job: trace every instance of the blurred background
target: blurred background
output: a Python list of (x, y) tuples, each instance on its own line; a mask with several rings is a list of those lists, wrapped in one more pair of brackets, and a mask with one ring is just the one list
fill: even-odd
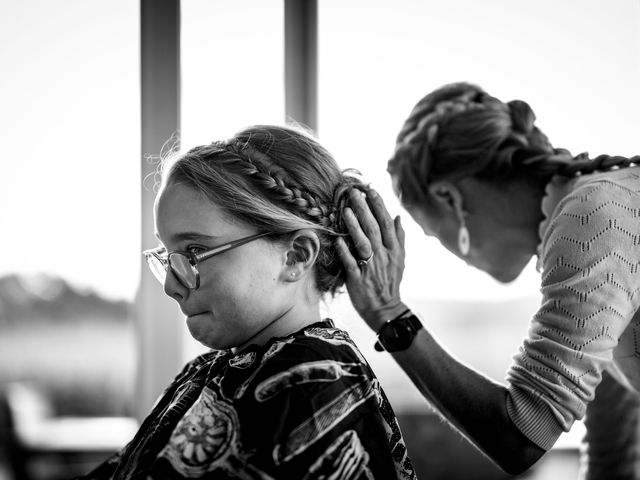
[[(65, 478), (86, 471), (127, 442), (161, 390), (185, 362), (203, 350), (188, 334), (177, 306), (168, 301), (143, 264), (140, 250), (154, 246), (151, 211), (154, 163), (162, 149), (179, 138), (184, 148), (226, 137), (247, 124), (299, 122), (310, 126), (343, 168), (355, 167), (381, 192), (391, 213), (403, 215), (407, 255), (402, 295), (452, 354), (500, 382), (539, 304), (539, 278), (532, 262), (518, 280), (505, 286), (472, 269), (425, 236), (395, 201), (385, 169), (397, 132), (414, 104), (428, 91), (455, 80), (476, 83), (503, 100), (525, 99), (537, 114), (538, 124), (555, 146), (579, 152), (631, 155), (640, 152), (640, 0), (318, 0), (21, 0), (0, 0), (0, 137), (4, 151), (0, 169), (0, 480)], [(380, 379), (400, 419), (411, 456), (422, 479), (510, 479), (441, 422), (389, 356), (373, 351), (373, 335), (356, 316), (345, 294), (326, 304), (326, 313), (351, 332)], [(576, 478), (580, 423), (540, 462), (520, 478)]]

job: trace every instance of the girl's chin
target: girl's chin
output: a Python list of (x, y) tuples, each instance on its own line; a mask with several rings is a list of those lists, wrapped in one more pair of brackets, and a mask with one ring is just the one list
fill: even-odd
[(189, 316), (186, 320), (187, 326), (192, 337), (206, 347), (214, 349), (224, 349), (229, 347), (219, 344), (221, 343), (219, 338), (217, 338), (213, 330), (214, 326), (209, 312), (205, 312), (200, 314)]

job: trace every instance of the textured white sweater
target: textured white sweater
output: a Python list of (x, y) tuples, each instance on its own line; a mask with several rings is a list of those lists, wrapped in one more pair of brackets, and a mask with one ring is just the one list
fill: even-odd
[(640, 393), (640, 166), (631, 167), (575, 177), (570, 179), (555, 177), (548, 185), (542, 207), (545, 217), (540, 227), (539, 267), (542, 271), (542, 303), (531, 323), (528, 335), (514, 358), (507, 375), (509, 386), (507, 407), (512, 420), (527, 437), (544, 449), (549, 449), (562, 431), (568, 431), (574, 421), (583, 417), (605, 370), (627, 388)]

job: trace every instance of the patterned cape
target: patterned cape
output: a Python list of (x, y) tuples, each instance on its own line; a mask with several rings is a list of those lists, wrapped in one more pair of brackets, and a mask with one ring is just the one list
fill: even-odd
[(265, 346), (251, 346), (239, 353), (229, 351), (211, 351), (188, 363), (163, 394), (130, 444), (81, 479), (168, 479), (201, 478), (253, 480), (290, 479), (309, 480), (412, 479), (416, 478), (394, 413), (372, 370), (347, 333), (337, 328), (328, 319), (309, 326), (287, 337), (271, 339)]

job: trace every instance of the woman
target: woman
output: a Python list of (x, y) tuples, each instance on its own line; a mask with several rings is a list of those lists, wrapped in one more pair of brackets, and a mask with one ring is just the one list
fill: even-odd
[(418, 102), (398, 135), (395, 152), (388, 164), (394, 190), (404, 207), (428, 236), (434, 236), (452, 253), (504, 283), (515, 279), (535, 254), (539, 260), (542, 301), (519, 352), (515, 355), (504, 385), (496, 383), (452, 358), (427, 331), (429, 313), (424, 311), (425, 327), (402, 301), (398, 292), (404, 265), (404, 234), (398, 216), (393, 222), (375, 191), (363, 196), (352, 191), (352, 207), (345, 210), (345, 220), (358, 249), (353, 255), (340, 238), (337, 245), (348, 273), (347, 286), (354, 306), (423, 394), (450, 423), (507, 472), (520, 473), (536, 462), (575, 421), (586, 416), (586, 455), (582, 463), (582, 475), (589, 479), (640, 478), (639, 442), (640, 331), (640, 169), (633, 163), (639, 159), (603, 155), (591, 160), (585, 153), (574, 157), (566, 150), (554, 148), (534, 123), (534, 113), (524, 101), (502, 102), (472, 84), (456, 83), (437, 89)]
[(160, 246), (145, 253), (153, 271), (164, 286), (164, 291), (179, 304), (193, 337), (213, 350), (189, 362), (160, 398), (132, 441), (123, 450), (85, 477), (92, 479), (166, 478), (267, 479), (416, 479), (393, 412), (371, 369), (347, 333), (320, 316), (319, 304), (324, 294), (333, 294), (344, 282), (344, 271), (335, 251), (334, 239), (346, 231), (340, 214), (350, 188), (366, 189), (355, 176), (344, 175), (328, 152), (309, 136), (290, 128), (261, 126), (245, 129), (230, 140), (197, 147), (163, 166), (161, 186), (155, 202), (155, 227)]

